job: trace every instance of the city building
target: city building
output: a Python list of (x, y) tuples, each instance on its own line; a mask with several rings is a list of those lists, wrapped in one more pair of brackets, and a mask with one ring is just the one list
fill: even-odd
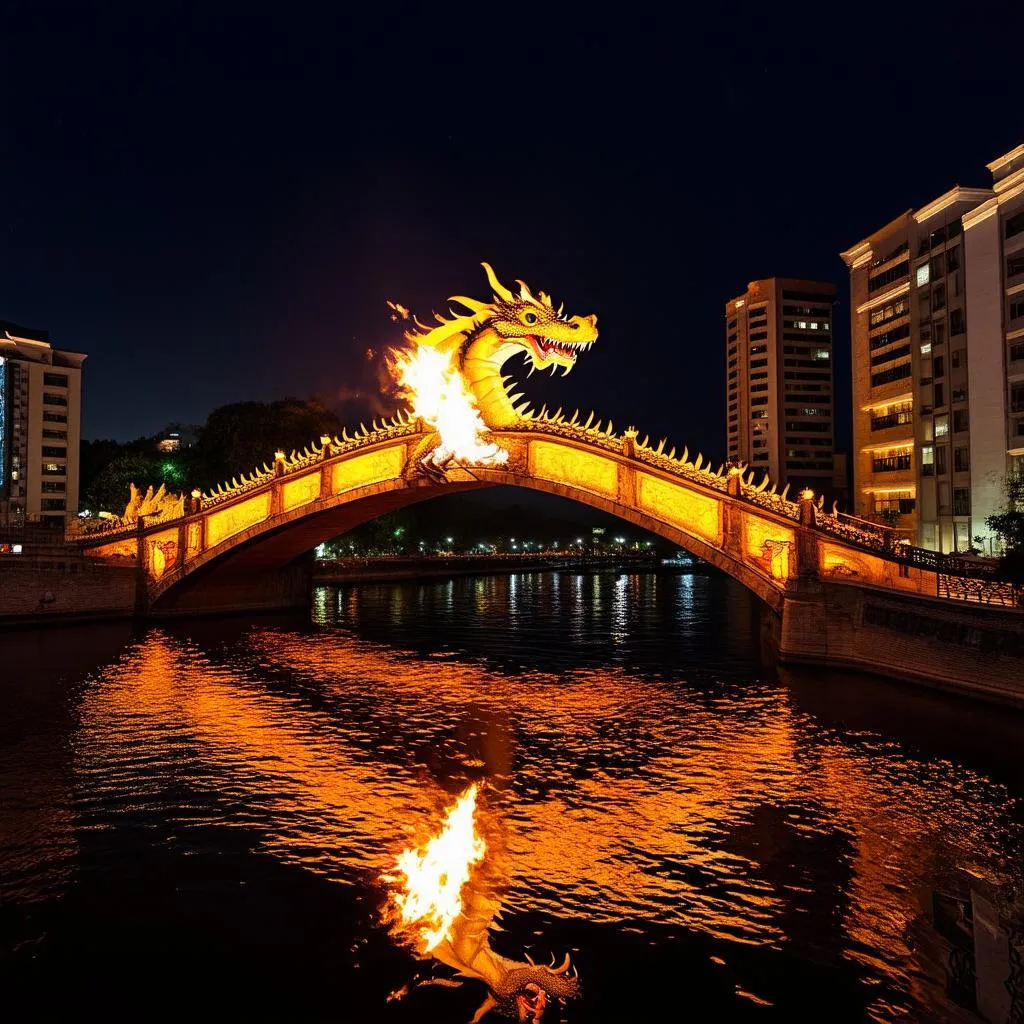
[(33, 522), (57, 528), (64, 527), (66, 518), (77, 513), (78, 500), (81, 396), (81, 374), (86, 355), (54, 349), (46, 331), (33, 330), (0, 320), (0, 525), (11, 527)]
[(1024, 145), (988, 164), (994, 183), (988, 188), (955, 187), (919, 209), (909, 210), (841, 254), (850, 271), (852, 360), (854, 505), (857, 515), (891, 522), (921, 546), (942, 552), (980, 550), (995, 554), (998, 545), (985, 520), (1004, 506), (1006, 474), (1024, 469)]
[(764, 470), (780, 488), (788, 483), (793, 491), (809, 485), (817, 494), (830, 492), (834, 476), (833, 455), (834, 442), (832, 333), (835, 284), (782, 277), (750, 282), (746, 292), (726, 303), (727, 451), (729, 462), (748, 464), (756, 470)]

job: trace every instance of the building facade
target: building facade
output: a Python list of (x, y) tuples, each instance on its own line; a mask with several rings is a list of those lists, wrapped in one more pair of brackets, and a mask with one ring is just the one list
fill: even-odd
[(939, 551), (996, 550), (985, 519), (1005, 505), (1005, 478), (1024, 462), (1024, 145), (988, 164), (994, 178), (992, 188), (956, 187), (916, 211), (910, 209), (841, 255), (850, 270), (853, 407), (854, 510), (860, 516), (892, 522), (920, 546)]
[(772, 481), (795, 490), (809, 485), (818, 493), (831, 493), (834, 474), (833, 362), (832, 358), (833, 310), (836, 288), (832, 283), (788, 278), (772, 278), (750, 282), (746, 292), (726, 303), (727, 452), (729, 461), (766, 471)]
[(31, 522), (62, 529), (67, 518), (78, 511), (78, 503), (82, 365), (86, 357), (82, 354), (53, 349), (46, 332), (33, 330), (0, 320), (0, 525), (9, 527)]

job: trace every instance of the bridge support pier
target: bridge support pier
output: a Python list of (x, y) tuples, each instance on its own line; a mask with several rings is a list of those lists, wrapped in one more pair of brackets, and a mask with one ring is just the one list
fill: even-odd
[(270, 612), (298, 609), (308, 610), (311, 604), (314, 557), (310, 554), (279, 569), (254, 565), (247, 571), (236, 569), (229, 573), (196, 573), (195, 581), (190, 577), (167, 592), (153, 606), (140, 613), (151, 618)]

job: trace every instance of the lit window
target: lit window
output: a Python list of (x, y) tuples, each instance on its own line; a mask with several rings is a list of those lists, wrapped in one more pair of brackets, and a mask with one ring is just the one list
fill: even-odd
[(810, 322), (809, 327), (812, 330), (817, 330), (819, 326), (818, 322)]
[(930, 465), (934, 463), (934, 446), (930, 445), (924, 445), (921, 450), (922, 452), (922, 465)]
[(930, 279), (930, 265), (926, 263), (917, 269), (916, 276), (916, 283), (919, 287), (928, 283)]
[(936, 439), (948, 436), (949, 432), (949, 419), (948, 415), (935, 416), (935, 421), (934, 435)]
[(801, 329), (807, 329), (807, 322), (805, 321), (800, 321), (798, 322), (797, 323), (797, 327)]
[(932, 350), (932, 346), (930, 341), (922, 344), (921, 343), (920, 350), (922, 356), (929, 355)]

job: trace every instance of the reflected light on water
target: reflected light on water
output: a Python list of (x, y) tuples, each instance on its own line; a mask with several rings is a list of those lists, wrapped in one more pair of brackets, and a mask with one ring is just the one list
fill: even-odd
[[(865, 985), (865, 1004), (877, 1019), (918, 1013), (927, 995), (909, 931), (921, 912), (917, 893), (948, 885), (965, 863), (994, 878), (1009, 872), (1022, 835), (1018, 805), (1006, 788), (962, 761), (922, 756), (891, 736), (869, 730), (846, 732), (804, 710), (788, 688), (736, 668), (757, 644), (748, 610), (706, 577), (532, 574), (513, 581), (503, 577), (320, 591), (315, 632), (253, 626), (205, 640), (200, 627), (150, 630), (97, 673), (76, 697), (72, 739), (62, 747), (66, 764), (36, 771), (19, 810), (4, 810), (5, 832), (21, 814), (17, 843), (0, 840), (0, 863), (18, 901), (42, 902), (70, 881), (80, 835), (113, 848), (120, 830), (141, 825), (176, 852), (201, 851), (212, 835), (230, 829), (263, 855), (336, 883), (370, 885), (467, 784), (478, 783), (505, 828), (504, 914), (512, 919), (580, 922), (657, 946), (673, 934), (701, 935), (726, 965), (745, 947), (847, 965)], [(749, 999), (775, 1001), (770, 984), (735, 978)], [(40, 766), (42, 754), (25, 745), (19, 754)], [(17, 771), (9, 755), (0, 770)]]

